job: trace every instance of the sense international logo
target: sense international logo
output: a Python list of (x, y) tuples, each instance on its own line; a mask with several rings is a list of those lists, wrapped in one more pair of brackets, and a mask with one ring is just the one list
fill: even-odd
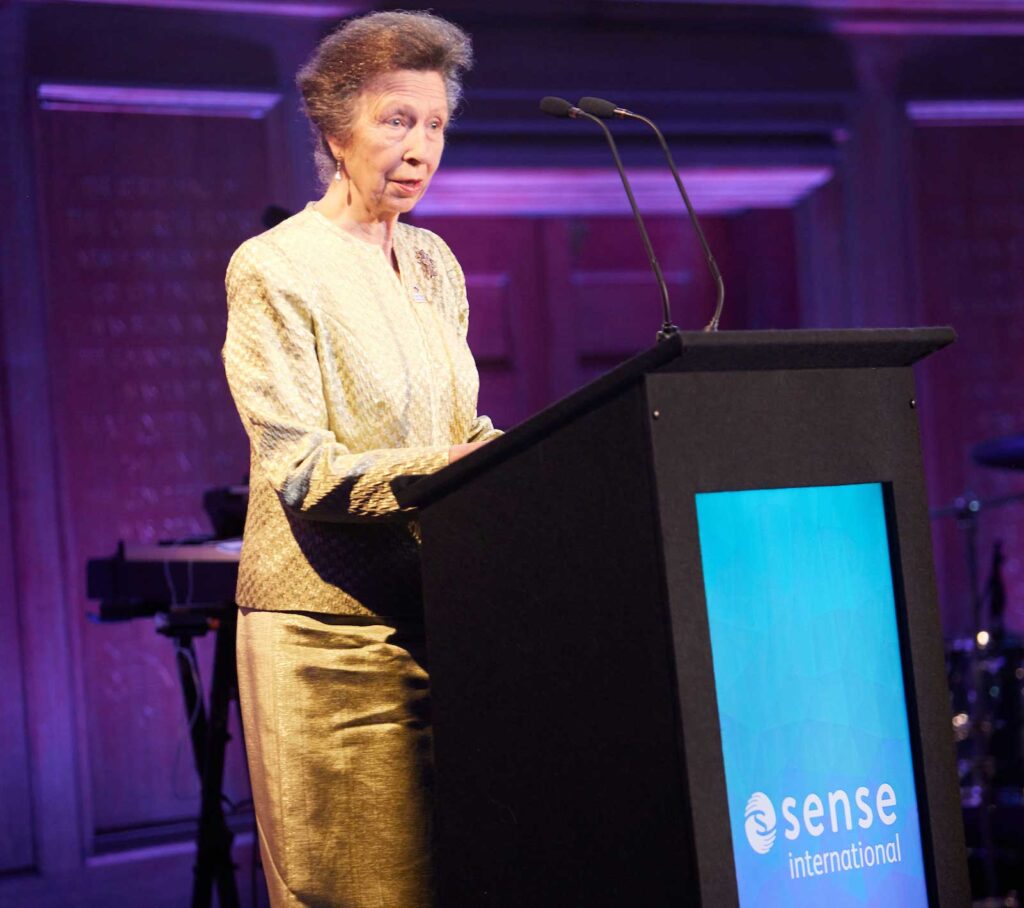
[(768, 796), (759, 791), (750, 796), (746, 806), (744, 828), (749, 843), (755, 852), (759, 854), (766, 854), (770, 851), (774, 844), (777, 832), (777, 822), (774, 806)]
[[(796, 797), (788, 796), (782, 799), (781, 812), (785, 827), (782, 835), (791, 842), (797, 840), (804, 831), (816, 840), (829, 830), (833, 835), (856, 834), (872, 829), (877, 819), (883, 826), (890, 827), (897, 822), (897, 798), (893, 786), (883, 782), (873, 794), (867, 786), (859, 786), (852, 797), (842, 788), (827, 792), (824, 798), (812, 792), (804, 798), (801, 811)], [(865, 844), (861, 841), (850, 841), (847, 845), (800, 853), (788, 852), (787, 859), (789, 877), (794, 880), (902, 862), (902, 844), (898, 831), (892, 840)], [(744, 812), (744, 829), (750, 846), (757, 854), (764, 855), (773, 849), (777, 834), (777, 819), (774, 804), (763, 791), (755, 791), (748, 800)]]
[[(892, 826), (897, 820), (897, 795), (891, 784), (880, 784), (873, 796), (869, 787), (861, 786), (856, 789), (852, 798), (846, 790), (840, 788), (827, 792), (824, 797), (812, 792), (803, 799), (802, 808), (796, 797), (788, 796), (783, 798), (781, 804), (782, 818), (785, 824), (784, 835), (787, 840), (796, 841), (804, 831), (816, 839), (828, 830), (833, 834), (853, 831), (855, 826), (861, 830), (869, 830), (877, 820), (886, 826)], [(744, 826), (749, 843), (757, 854), (767, 854), (774, 844), (777, 831), (775, 808), (770, 798), (763, 791), (756, 791), (748, 800), (744, 813)]]

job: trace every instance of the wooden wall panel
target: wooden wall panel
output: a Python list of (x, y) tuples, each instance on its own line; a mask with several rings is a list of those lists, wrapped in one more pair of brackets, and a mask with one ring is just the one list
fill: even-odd
[(527, 218), (504, 217), (434, 217), (412, 219), (415, 224), (436, 231), (450, 246), (464, 269), (470, 306), (469, 340), (482, 378), (478, 410), (490, 416), (498, 427), (507, 427), (519, 422), (548, 402), (545, 325), (547, 301), (537, 264), (542, 252), (538, 222)]
[[(921, 381), (926, 460), (932, 504), (946, 504), (965, 491), (987, 498), (1021, 491), (1021, 474), (982, 468), (971, 463), (970, 450), (974, 444), (996, 436), (1024, 432), (1024, 157), (1024, 125), (920, 127), (914, 130), (913, 151), (920, 319), (928, 323), (953, 325), (960, 336), (956, 344), (921, 368)], [(1024, 503), (984, 513), (981, 520), (982, 570), (986, 569), (994, 540), (1003, 541), (1008, 559), (1003, 568), (1009, 596), (1009, 622), (1018, 633), (1024, 632)], [(939, 521), (935, 527), (940, 585), (947, 630), (953, 634), (971, 631), (962, 535), (950, 521)]]
[[(553, 389), (559, 397), (601, 374), (628, 357), (653, 344), (662, 322), (661, 298), (635, 224), (630, 217), (593, 217), (551, 220), (545, 225), (546, 281), (553, 307), (551, 318), (553, 324), (551, 362)], [(715, 289), (692, 228), (684, 215), (644, 218), (668, 286), (674, 323), (683, 329), (701, 329), (714, 311)], [(702, 218), (705, 233), (730, 285), (727, 221), (722, 217)], [(731, 312), (727, 325), (737, 317)]]
[[(239, 482), (247, 469), (247, 445), (228, 395), (219, 354), (225, 327), (223, 276), (230, 253), (242, 240), (260, 230), (259, 216), (269, 181), (266, 122), (257, 119), (42, 110), (38, 122), (47, 269), (55, 430), (65, 522), (67, 584), (79, 629), (89, 755), (88, 788), (94, 833), (194, 817), (198, 804), (171, 645), (147, 621), (107, 627), (85, 624), (84, 568), (87, 558), (112, 553), (117, 541), (147, 542), (208, 532), (200, 501), (205, 487)], [(245, 775), (237, 758), (227, 790), (236, 797), (245, 792)]]
[[(627, 217), (592, 216), (571, 218), (526, 218), (434, 217), (415, 221), (436, 231), (448, 241), (465, 269), (471, 310), (469, 339), (481, 373), (480, 408), (503, 426), (512, 425), (654, 343), (661, 321), (661, 299), (633, 220)], [(704, 218), (704, 227), (726, 281), (728, 300), (722, 327), (794, 327), (799, 323), (801, 302), (797, 276), (793, 211), (780, 209)], [(716, 291), (692, 228), (683, 215), (647, 218), (649, 232), (668, 284), (675, 322), (685, 329), (699, 329), (711, 318)]]

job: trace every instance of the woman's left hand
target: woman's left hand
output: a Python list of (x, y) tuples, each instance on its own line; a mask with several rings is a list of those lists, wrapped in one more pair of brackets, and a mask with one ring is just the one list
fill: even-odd
[(454, 445), (449, 448), (448, 461), (450, 464), (466, 456), (489, 442), (485, 441), (475, 442)]

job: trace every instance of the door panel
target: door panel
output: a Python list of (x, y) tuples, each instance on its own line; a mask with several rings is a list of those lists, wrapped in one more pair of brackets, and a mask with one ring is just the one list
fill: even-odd
[[(551, 352), (552, 391), (560, 397), (639, 351), (653, 345), (663, 321), (661, 296), (636, 227), (631, 217), (590, 217), (552, 220), (545, 223), (545, 282), (552, 305), (553, 332)], [(673, 321), (683, 329), (700, 328), (711, 317), (715, 298), (714, 285), (691, 225), (684, 217), (659, 216), (645, 219), (651, 242), (668, 286)], [(728, 238), (725, 219), (715, 217), (702, 220), (710, 244), (721, 265), (728, 260)]]

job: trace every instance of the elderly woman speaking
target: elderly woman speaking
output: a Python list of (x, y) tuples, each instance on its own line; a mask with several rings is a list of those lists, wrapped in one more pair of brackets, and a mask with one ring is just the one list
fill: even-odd
[(471, 64), (470, 40), (458, 27), (427, 13), (377, 13), (349, 21), (324, 40), (297, 78), (316, 141), (316, 158), (326, 193), (300, 213), (239, 247), (226, 274), (229, 315), (224, 357), (229, 384), (251, 444), (250, 500), (237, 588), (239, 687), (262, 857), (273, 905), (405, 908), (430, 905), (429, 806), (430, 727), (423, 645), (416, 528), (394, 498), (395, 478), (433, 472), (497, 435), (488, 418), (476, 416), (478, 376), (467, 342), (467, 302), (463, 274), (450, 249), (434, 234), (398, 222), (422, 198), (441, 160), (447, 126), (460, 95), (460, 76)]

